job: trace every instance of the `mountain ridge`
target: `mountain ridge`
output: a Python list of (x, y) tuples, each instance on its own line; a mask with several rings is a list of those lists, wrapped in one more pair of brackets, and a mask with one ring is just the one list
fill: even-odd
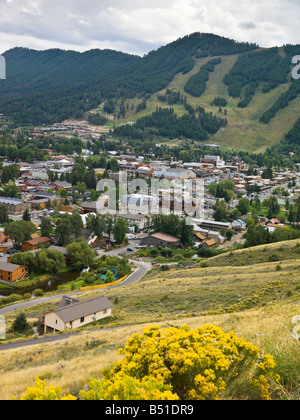
[[(253, 125), (261, 131), (254, 140), (249, 138), (248, 143), (277, 144), (281, 140), (276, 136), (276, 142), (264, 140), (266, 128), (270, 137), (277, 131), (271, 126), (283, 107), (289, 110), (292, 103), (293, 113), (299, 108), (293, 105), (300, 91), (297, 83), (287, 78), (292, 66), (290, 58), (300, 47), (289, 45), (283, 47), (261, 48), (256, 44), (240, 42), (216, 35), (196, 32), (176, 40), (153, 51), (142, 57), (108, 49), (102, 50), (96, 49), (80, 52), (70, 50), (52, 49), (41, 51), (21, 47), (17, 47), (4, 53), (7, 63), (7, 81), (0, 81), (0, 112), (8, 116), (16, 126), (51, 124), (55, 122), (60, 122), (73, 117), (77, 118), (94, 109), (98, 109), (101, 103), (112, 100), (117, 104), (135, 98), (148, 98), (171, 86), (176, 91), (181, 90), (173, 83), (176, 78), (184, 77), (194, 71), (198, 61), (220, 57), (224, 63), (210, 69), (197, 104), (193, 98), (193, 92), (189, 91), (187, 104), (193, 106), (209, 107), (210, 103), (202, 98), (207, 96), (206, 88), (219, 70), (226, 65), (226, 71), (221, 79), (213, 82), (218, 84), (218, 90), (225, 93), (232, 109), (238, 116), (237, 121), (232, 121), (229, 126), (239, 125), (243, 119), (242, 108), (246, 109), (251, 115), (247, 130)], [(258, 94), (262, 97), (260, 109), (265, 108), (263, 116), (261, 111), (251, 110)], [(286, 134), (296, 123), (294, 116), (285, 132), (280, 134)], [(244, 62), (251, 63), (250, 69), (244, 68)], [(209, 109), (219, 117), (217, 109)], [(225, 132), (230, 132), (230, 128), (226, 128)], [(255, 112), (260, 114), (257, 119)]]
[(210, 37), (214, 38), (218, 40), (225, 40), (229, 41), (234, 44), (247, 45), (256, 45), (257, 48), (264, 48), (255, 43), (252, 43), (241, 41), (236, 40), (232, 38), (228, 38), (214, 33), (198, 32), (197, 31), (190, 34), (184, 35), (186, 36), (179, 37), (175, 40), (168, 43), (146, 53), (142, 56), (124, 51), (107, 48), (102, 49), (98, 48), (94, 48), (83, 51), (78, 51), (70, 49), (57, 48), (37, 49), (26, 47), (16, 46), (5, 51), (2, 55), (6, 55), (10, 52), (16, 50), (32, 51), (37, 52), (54, 51), (73, 52), (79, 54), (84, 54), (91, 51), (113, 51), (124, 54), (131, 55), (137, 57), (142, 58), (156, 52), (157, 51), (170, 45), (174, 45), (183, 40), (194, 38), (192, 39), (198, 39)]

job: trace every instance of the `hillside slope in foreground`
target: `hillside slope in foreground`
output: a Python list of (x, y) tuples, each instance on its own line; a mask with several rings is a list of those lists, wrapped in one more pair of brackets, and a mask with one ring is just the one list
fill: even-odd
[[(10, 399), (12, 394), (17, 398), (25, 392), (28, 386), (33, 386), (36, 378), (40, 377), (49, 385), (61, 386), (66, 393), (76, 393), (92, 379), (101, 377), (101, 371), (120, 358), (118, 348), (123, 347), (132, 333), (141, 332), (146, 325), (158, 325), (162, 327), (186, 325), (195, 328), (208, 324), (218, 325), (226, 332), (232, 331), (274, 357), (277, 363), (277, 372), (281, 377), (281, 399), (299, 398), (300, 363), (299, 350), (299, 342), (293, 338), (292, 332), (295, 327), (292, 321), (295, 316), (300, 315), (300, 272), (299, 268), (300, 248), (299, 240), (251, 248), (227, 253), (202, 262), (198, 266), (191, 269), (175, 269), (168, 272), (152, 272), (142, 282), (128, 288), (107, 290), (105, 294), (114, 302), (113, 318), (105, 323), (94, 325), (79, 336), (70, 338), (66, 341), (1, 352), (0, 373), (0, 399)], [(35, 307), (27, 310), (26, 316), (32, 320), (37, 319), (46, 308)], [(12, 318), (6, 321), (12, 322)]]

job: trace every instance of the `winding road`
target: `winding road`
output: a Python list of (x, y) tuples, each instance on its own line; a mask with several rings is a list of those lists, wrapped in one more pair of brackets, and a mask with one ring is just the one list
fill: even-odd
[[(72, 332), (74, 333), (62, 334), (56, 336), (36, 338), (34, 339), (16, 342), (14, 343), (0, 344), (0, 351), (15, 348), (41, 344), (44, 343), (58, 341), (66, 339), (71, 336), (77, 335), (80, 333)], [(134, 284), (138, 282), (149, 272), (152, 267), (150, 263), (140, 261), (130, 260), (129, 261), (137, 266), (137, 269), (121, 283), (117, 285), (101, 289), (101, 291), (106, 290), (110, 288), (115, 288), (126, 287), (130, 285)], [(4, 316), (13, 312), (31, 307), (40, 304), (52, 301), (61, 299), (66, 293), (65, 294), (49, 296), (49, 297), (36, 298), (29, 301), (17, 303), (4, 308), (0, 309), (0, 316)], [(114, 256), (125, 250), (123, 249), (119, 249), (106, 254), (104, 255)], [(74, 296), (86, 293), (86, 292), (81, 291), (79, 292), (68, 293), (69, 296)]]
[[(101, 289), (101, 291), (106, 290), (110, 288), (115, 288), (124, 287), (139, 282), (148, 272), (151, 268), (151, 264), (139, 261), (128, 260), (135, 264), (138, 268), (129, 276), (121, 283), (117, 285)], [(36, 298), (29, 301), (17, 303), (4, 308), (0, 309), (0, 316), (3, 316), (13, 312), (31, 307), (40, 304), (52, 301), (61, 299), (66, 293), (64, 294), (40, 298)], [(80, 291), (79, 292), (67, 293), (70, 297), (82, 294), (87, 293), (86, 291)]]

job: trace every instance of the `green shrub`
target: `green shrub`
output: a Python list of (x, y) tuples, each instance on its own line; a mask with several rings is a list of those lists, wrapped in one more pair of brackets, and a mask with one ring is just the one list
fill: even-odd
[(159, 253), (158, 249), (154, 248), (150, 251), (151, 256), (155, 257), (155, 255), (156, 257)]
[(41, 289), (35, 289), (33, 293), (34, 296), (36, 297), (40, 297), (44, 295), (44, 291)]
[(27, 328), (28, 330), (29, 325), (26, 319), (26, 317), (24, 313), (20, 313), (22, 314), (19, 314), (13, 323), (12, 328), (13, 331), (18, 332), (24, 332)]

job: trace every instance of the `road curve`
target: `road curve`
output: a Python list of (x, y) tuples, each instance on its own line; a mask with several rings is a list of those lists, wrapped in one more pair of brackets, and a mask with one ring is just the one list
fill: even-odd
[[(57, 335), (48, 337), (43, 337), (20, 341), (12, 343), (0, 344), (0, 351), (18, 348), (31, 346), (35, 346), (40, 344), (64, 340), (77, 335), (81, 332), (71, 332), (73, 333), (61, 334)], [(131, 285), (140, 281), (150, 270), (152, 266), (148, 263), (137, 261), (129, 260), (137, 266), (137, 269), (120, 284), (110, 288), (115, 288), (124, 287)], [(56, 295), (54, 296), (36, 299), (29, 301), (16, 304), (10, 306), (2, 309), (0, 309), (0, 315), (4, 316), (15, 311), (24, 309), (38, 304), (60, 299), (64, 295)], [(71, 296), (82, 294), (87, 292), (76, 292), (67, 294)], [(106, 290), (110, 287), (108, 287), (100, 290)]]
[[(34, 299), (24, 302), (17, 303), (4, 308), (0, 309), (0, 316), (3, 316), (13, 312), (31, 307), (40, 304), (52, 301), (61, 299), (66, 293), (64, 294), (49, 296), (51, 297), (45, 297)], [(138, 268), (120, 284), (111, 287), (112, 288), (125, 287), (133, 284), (138, 282), (149, 272), (151, 268), (151, 264), (139, 261), (129, 260), (131, 262), (135, 264)], [(75, 292), (71, 293), (67, 293), (69, 296), (74, 296), (82, 294), (87, 292)], [(100, 291), (109, 289), (110, 287), (103, 288)]]

